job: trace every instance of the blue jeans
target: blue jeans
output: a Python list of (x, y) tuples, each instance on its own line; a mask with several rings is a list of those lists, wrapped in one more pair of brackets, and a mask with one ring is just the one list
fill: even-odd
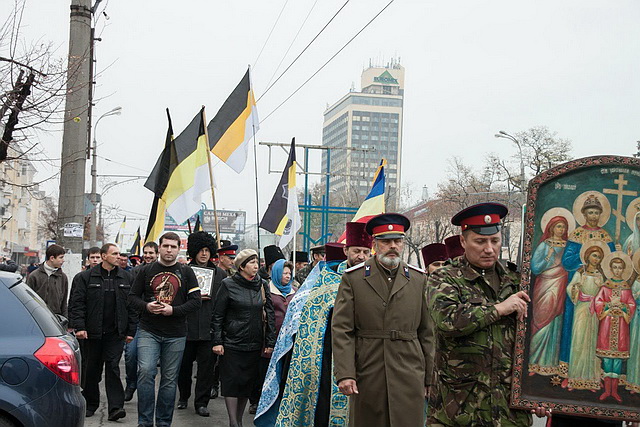
[(137, 370), (138, 368), (137, 353), (138, 333), (136, 332), (133, 340), (129, 343), (125, 344), (125, 361), (126, 383), (126, 388), (135, 390), (137, 387)]
[[(177, 379), (187, 337), (171, 338), (156, 335), (142, 329), (138, 329), (138, 393), (138, 424), (144, 426), (153, 426), (154, 410), (155, 408), (155, 426), (160, 427), (171, 426), (176, 395)], [(161, 378), (158, 392), (157, 403), (155, 397), (155, 381), (158, 359), (160, 362)]]

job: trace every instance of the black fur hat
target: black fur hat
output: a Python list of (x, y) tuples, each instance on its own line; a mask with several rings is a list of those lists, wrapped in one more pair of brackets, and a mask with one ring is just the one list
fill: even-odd
[(212, 255), (216, 253), (217, 247), (216, 241), (212, 235), (206, 232), (202, 231), (198, 231), (190, 234), (188, 238), (187, 245), (187, 252), (190, 257), (194, 259), (200, 250), (205, 247), (208, 247)]

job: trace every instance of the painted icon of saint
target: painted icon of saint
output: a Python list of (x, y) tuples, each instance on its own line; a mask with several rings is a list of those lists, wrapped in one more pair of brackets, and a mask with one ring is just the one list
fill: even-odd
[[(606, 230), (602, 228), (607, 222), (611, 213), (611, 207), (607, 197), (597, 191), (587, 191), (578, 196), (575, 200), (573, 206), (573, 214), (579, 225), (570, 235), (562, 259), (562, 265), (568, 273), (568, 279), (570, 283), (576, 271), (584, 265), (580, 257), (581, 249), (586, 242), (595, 240), (607, 244), (611, 251), (615, 251), (615, 245), (612, 238)], [(573, 326), (574, 305), (569, 297), (565, 302), (560, 350), (560, 370), (559, 375), (566, 377), (568, 373), (568, 364), (570, 357)], [(567, 380), (562, 383), (563, 388), (567, 386)]]
[(629, 359), (627, 360), (626, 379), (627, 384), (626, 387), (631, 393), (640, 393), (640, 311), (638, 308), (640, 304), (640, 251), (635, 251), (632, 261), (636, 274), (636, 279), (633, 284), (631, 291), (636, 304), (636, 310), (630, 324), (630, 338)]
[(611, 397), (621, 404), (622, 399), (618, 393), (618, 388), (620, 377), (623, 373), (623, 362), (629, 358), (630, 342), (630, 324), (636, 309), (636, 303), (633, 297), (631, 287), (628, 281), (633, 271), (631, 258), (622, 251), (616, 251), (604, 258), (602, 265), (607, 279), (595, 299), (595, 309), (599, 322), (599, 328), (596, 355), (602, 359), (603, 380), (605, 391), (598, 399), (603, 400)]
[(543, 234), (539, 244), (536, 248), (531, 260), (531, 271), (536, 276), (533, 288), (533, 315), (531, 323), (531, 337), (529, 367), (530, 374), (553, 375), (557, 373), (558, 368), (561, 333), (567, 282), (567, 273), (561, 263), (569, 233), (575, 228), (575, 221), (571, 213), (567, 209), (555, 207), (544, 213), (541, 223)]
[(623, 246), (623, 251), (632, 257), (636, 251), (640, 250), (640, 198), (637, 198), (628, 205), (625, 217), (627, 225), (632, 233), (627, 238)]
[(596, 355), (596, 348), (599, 326), (594, 304), (595, 298), (606, 279), (601, 264), (606, 255), (610, 253), (609, 247), (601, 241), (592, 241), (584, 244), (581, 253), (583, 264), (575, 273), (567, 288), (567, 293), (574, 306), (574, 313), (572, 327), (571, 349), (568, 367), (567, 386), (569, 390), (578, 389), (598, 390), (601, 386), (600, 373), (600, 362)]

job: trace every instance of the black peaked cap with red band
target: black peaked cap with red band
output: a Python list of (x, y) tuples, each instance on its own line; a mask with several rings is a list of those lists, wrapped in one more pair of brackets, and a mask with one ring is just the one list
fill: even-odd
[(501, 227), (501, 219), (507, 215), (508, 211), (507, 207), (503, 204), (491, 202), (473, 205), (460, 211), (453, 217), (451, 221), (453, 225), (460, 226), (462, 231), (469, 230), (481, 235), (492, 235), (498, 233)]
[(410, 227), (410, 220), (403, 215), (396, 213), (386, 213), (375, 216), (366, 223), (366, 231), (372, 236), (377, 239), (390, 239), (403, 238), (406, 232)]

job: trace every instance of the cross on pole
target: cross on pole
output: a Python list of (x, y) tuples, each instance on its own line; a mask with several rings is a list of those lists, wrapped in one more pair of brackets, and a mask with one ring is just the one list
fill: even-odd
[(620, 243), (621, 222), (626, 222), (624, 214), (622, 212), (623, 196), (637, 196), (637, 191), (624, 190), (624, 186), (629, 182), (624, 179), (624, 175), (619, 173), (618, 179), (614, 179), (614, 183), (618, 185), (618, 189), (603, 189), (604, 194), (612, 194), (617, 196), (617, 207), (612, 210), (613, 213), (616, 218), (616, 232), (615, 237), (616, 243)]

